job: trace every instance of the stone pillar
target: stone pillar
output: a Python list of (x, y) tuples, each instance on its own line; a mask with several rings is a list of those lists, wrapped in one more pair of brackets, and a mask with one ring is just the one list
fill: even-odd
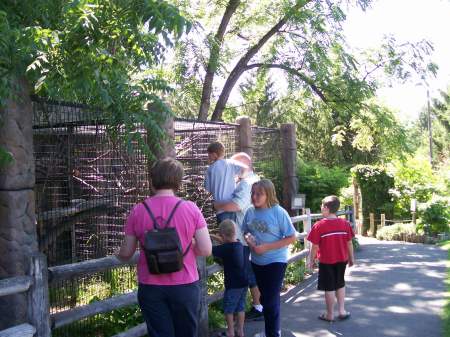
[(245, 116), (241, 116), (236, 119), (236, 124), (238, 124), (238, 131), (239, 147), (238, 151), (247, 153), (252, 159), (253, 157), (253, 147), (252, 138), (251, 121), (249, 117)]
[[(15, 161), (0, 169), (0, 279), (10, 277), (29, 274), (31, 256), (38, 251), (35, 214), (35, 200), (34, 195), (35, 175), (32, 122), (32, 106), (26, 81), (23, 79), (16, 82), (14, 100), (7, 100), (5, 106), (0, 109), (0, 146), (13, 155)], [(26, 293), (0, 298), (0, 330), (27, 321), (27, 297)]]
[(291, 209), (292, 198), (297, 194), (298, 188), (298, 179), (296, 175), (296, 157), (297, 153), (296, 144), (296, 136), (295, 125), (291, 122), (286, 124), (282, 124), (280, 129), (281, 133), (282, 151), (283, 182), (283, 187), (282, 206), (288, 211), (290, 215), (295, 215), (295, 211)]

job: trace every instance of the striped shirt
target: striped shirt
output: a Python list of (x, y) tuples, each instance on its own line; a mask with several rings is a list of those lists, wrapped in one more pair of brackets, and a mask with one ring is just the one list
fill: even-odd
[(347, 220), (339, 218), (325, 218), (315, 223), (307, 238), (307, 240), (314, 244), (319, 246), (318, 258), (321, 263), (330, 264), (334, 264), (340, 262), (346, 262), (348, 259), (348, 248), (347, 243), (355, 236), (352, 228)]

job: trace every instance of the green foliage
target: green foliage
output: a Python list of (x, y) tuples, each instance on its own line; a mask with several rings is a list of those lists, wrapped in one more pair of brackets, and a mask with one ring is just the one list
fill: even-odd
[[(150, 154), (145, 142), (136, 130), (137, 122), (150, 130), (149, 141), (156, 149), (163, 134), (160, 125), (171, 113), (160, 97), (171, 89), (156, 70), (157, 65), (162, 61), (165, 47), (172, 45), (174, 40), (190, 29), (190, 25), (180, 14), (177, 8), (164, 1), (149, 0), (117, 1), (101, 0), (97, 1), (87, 0), (70, 2), (45, 0), (35, 1), (18, 1), (7, 0), (0, 3), (0, 85), (0, 104), (4, 104), (5, 99), (11, 98), (13, 80), (25, 75), (31, 86), (32, 93), (59, 100), (81, 102), (96, 107), (109, 126), (109, 130), (113, 136), (118, 136), (117, 128), (123, 128), (126, 132), (122, 140), (130, 146), (132, 142), (137, 142)], [(153, 113), (148, 114), (147, 105), (151, 107)], [(151, 70), (142, 76), (143, 69)]]
[[(182, 41), (178, 47), (183, 50), (175, 62), (183, 65), (183, 71), (177, 81), (181, 88), (172, 94), (185, 96), (185, 90), (191, 90), (185, 84), (202, 78), (202, 70), (211, 59), (216, 77), (220, 77), (222, 83), (236, 75), (245, 77), (242, 93), (244, 103), (237, 109), (239, 114), (249, 113), (256, 117), (270, 117), (269, 123), (277, 122), (287, 116), (285, 110), (276, 107), (278, 102), (271, 100), (276, 97), (270, 95), (270, 75), (284, 78), (289, 90), (285, 98), (289, 100), (297, 99), (310, 109), (320, 109), (324, 114), (331, 113), (336, 127), (344, 130), (346, 142), (350, 145), (354, 139), (353, 128), (359, 129), (360, 125), (350, 123), (349, 116), (364, 115), (368, 109), (376, 115), (385, 113), (377, 111), (380, 107), (367, 102), (374, 96), (379, 83), (377, 69), (385, 73), (387, 77), (405, 80), (415, 74), (425, 77), (436, 73), (436, 66), (428, 61), (433, 47), (426, 41), (411, 43), (398, 42), (389, 36), (378, 49), (357, 54), (350, 51), (346, 46), (342, 30), (342, 24), (346, 18), (344, 2), (339, 1), (330, 5), (321, 1), (241, 1), (229, 21), (226, 34), (223, 43), (210, 38), (216, 33), (219, 23), (224, 22), (224, 13), (235, 1), (189, 1), (181, 0), (175, 2), (185, 11), (187, 16), (198, 22), (199, 28), (195, 36), (191, 35)], [(201, 98), (214, 104), (221, 91), (221, 86), (215, 86), (211, 96)], [(363, 137), (365, 132), (360, 132), (360, 139), (356, 139), (356, 145), (366, 147), (371, 145), (369, 137)], [(364, 10), (371, 4), (371, 0), (353, 2)], [(194, 99), (189, 110), (194, 112), (200, 103)], [(245, 58), (248, 51), (256, 51), (256, 56)], [(238, 67), (233, 70), (236, 60), (242, 60)], [(279, 22), (286, 22), (277, 29), (273, 29)], [(269, 116), (265, 110), (269, 105), (272, 110)], [(268, 74), (271, 69), (277, 69), (277, 73)], [(268, 36), (264, 43), (260, 42), (263, 36)], [(375, 132), (384, 132), (382, 127)], [(372, 148), (376, 149), (376, 141)]]
[(395, 188), (392, 192), (395, 198), (394, 201), (394, 218), (406, 218), (410, 216), (410, 209), (411, 199), (415, 199), (420, 203), (424, 203), (429, 201), (433, 194), (437, 192), (437, 179), (428, 160), (425, 156), (418, 155), (409, 157), (402, 161), (398, 160), (394, 161), (392, 166), (389, 170), (394, 177), (395, 183)]
[[(441, 336), (450, 336), (450, 298), (448, 295), (446, 301), (446, 302), (442, 316), (443, 322), (443, 335)], [(441, 242), (440, 244), (443, 248), (447, 250), (447, 275), (446, 280), (447, 294), (450, 293), (450, 267), (448, 267), (450, 264), (450, 240), (446, 240), (448, 241)]]
[(284, 280), (284, 284), (285, 286), (290, 285), (296, 285), (303, 281), (306, 269), (305, 263), (303, 259), (292, 263), (288, 264), (286, 271)]
[(349, 180), (350, 172), (344, 168), (337, 167), (327, 167), (317, 162), (308, 162), (298, 159), (298, 169), (297, 174), (299, 181), (299, 192), (306, 194), (306, 207), (311, 209), (314, 212), (319, 211), (322, 199), (326, 196), (331, 195), (340, 195), (340, 190), (349, 184)]
[(443, 199), (441, 200), (436, 200), (422, 206), (421, 207), (421, 221), (423, 228), (428, 234), (435, 235), (439, 233), (446, 233), (450, 231), (450, 204), (448, 200)]
[(396, 224), (389, 226), (385, 226), (378, 230), (376, 234), (377, 239), (382, 240), (392, 241), (393, 240), (401, 240), (402, 236), (416, 234), (417, 230), (416, 225), (412, 223), (407, 223), (409, 224)]
[(352, 174), (356, 179), (361, 191), (363, 210), (364, 223), (363, 231), (366, 232), (369, 227), (369, 213), (373, 213), (379, 216), (382, 213), (386, 214), (386, 218), (392, 218), (393, 212), (393, 208), (392, 197), (390, 193), (394, 186), (394, 177), (388, 173), (384, 167), (364, 165), (357, 165), (351, 169)]

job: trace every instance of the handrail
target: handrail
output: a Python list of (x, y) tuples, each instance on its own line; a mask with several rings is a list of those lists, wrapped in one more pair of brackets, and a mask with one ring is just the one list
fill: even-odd
[(7, 279), (0, 280), (0, 297), (19, 293), (28, 291), (28, 290), (32, 284), (32, 278), (29, 276), (16, 276), (18, 277), (5, 278)]
[(29, 275), (19, 276), (4, 279), (0, 281), (0, 297), (17, 294), (24, 292), (28, 292), (29, 305), (27, 309), (28, 315), (28, 319), (31, 324), (27, 323), (20, 324), (0, 331), (0, 337), (31, 337), (35, 335), (38, 337), (50, 337), (49, 314), (48, 296), (47, 267), (46, 258), (44, 254), (40, 253), (34, 253), (31, 257), (30, 262)]

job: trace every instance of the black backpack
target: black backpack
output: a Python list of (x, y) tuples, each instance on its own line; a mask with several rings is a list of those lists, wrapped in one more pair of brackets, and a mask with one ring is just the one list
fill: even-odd
[(183, 267), (183, 258), (190, 249), (191, 244), (190, 242), (185, 252), (183, 254), (181, 243), (176, 228), (172, 227), (167, 227), (176, 210), (183, 200), (179, 200), (171, 212), (163, 228), (159, 227), (153, 214), (148, 205), (144, 201), (143, 203), (153, 222), (153, 229), (146, 232), (144, 242), (144, 246), (143, 248), (147, 262), (148, 269), (151, 274), (165, 274), (180, 271)]

